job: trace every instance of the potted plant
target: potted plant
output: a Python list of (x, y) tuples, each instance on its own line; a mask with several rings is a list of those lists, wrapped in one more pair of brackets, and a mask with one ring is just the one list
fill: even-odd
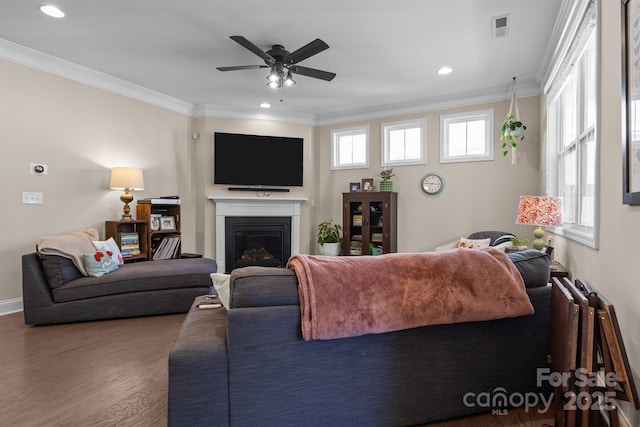
[(515, 149), (517, 146), (518, 141), (522, 141), (524, 138), (524, 132), (527, 127), (510, 112), (509, 112), (502, 124), (500, 140), (503, 141), (502, 146), (504, 156), (506, 156), (508, 152), (508, 147)]
[(338, 256), (341, 252), (341, 245), (343, 240), (342, 235), (342, 227), (338, 224), (333, 224), (332, 220), (322, 222), (318, 226), (318, 230), (317, 241), (320, 246), (320, 253), (324, 255)]
[(380, 191), (385, 191), (389, 192), (393, 191), (393, 181), (390, 179), (395, 175), (393, 172), (393, 168), (388, 167), (384, 167), (379, 175), (382, 179), (380, 186)]
[(513, 250), (523, 250), (528, 248), (528, 246), (529, 240), (525, 238), (526, 239), (517, 238), (519, 237), (515, 236), (511, 239), (511, 242), (513, 246)]

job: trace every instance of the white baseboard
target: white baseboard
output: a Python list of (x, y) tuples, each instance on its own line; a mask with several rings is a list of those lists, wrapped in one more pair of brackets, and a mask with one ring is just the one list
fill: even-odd
[(0, 316), (14, 313), (23, 311), (23, 302), (22, 298), (16, 298), (14, 299), (0, 301)]

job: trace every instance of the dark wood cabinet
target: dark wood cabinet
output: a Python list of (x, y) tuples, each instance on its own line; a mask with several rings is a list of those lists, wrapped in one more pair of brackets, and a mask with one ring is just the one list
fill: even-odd
[(354, 193), (343, 193), (343, 255), (376, 255), (397, 252), (397, 192), (356, 192)]

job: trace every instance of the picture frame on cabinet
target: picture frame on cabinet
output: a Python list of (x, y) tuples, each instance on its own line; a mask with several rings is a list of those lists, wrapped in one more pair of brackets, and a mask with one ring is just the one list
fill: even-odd
[(361, 190), (361, 184), (358, 182), (351, 182), (350, 185), (350, 192), (360, 192)]
[(166, 231), (167, 230), (172, 230), (170, 231), (176, 230), (175, 219), (173, 216), (164, 216), (160, 217), (160, 230)]
[(373, 178), (364, 178), (366, 179), (362, 179), (362, 191), (365, 192), (370, 192), (374, 191), (374, 189)]
[(152, 231), (156, 231), (160, 230), (161, 224), (161, 217), (163, 217), (159, 214), (151, 214), (149, 219), (150, 223), (150, 228)]

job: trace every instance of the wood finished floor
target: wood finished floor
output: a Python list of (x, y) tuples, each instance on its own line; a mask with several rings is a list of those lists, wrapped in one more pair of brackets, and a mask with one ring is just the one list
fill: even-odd
[[(0, 426), (25, 427), (62, 426), (66, 427), (107, 426), (130, 426), (153, 427), (166, 425), (167, 374), (168, 354), (184, 318), (184, 314), (34, 327), (24, 325), (21, 312), (0, 317)], [(432, 424), (428, 427), (491, 427), (496, 426), (541, 427), (554, 425), (552, 416), (535, 411), (511, 410), (505, 415), (482, 415)]]

